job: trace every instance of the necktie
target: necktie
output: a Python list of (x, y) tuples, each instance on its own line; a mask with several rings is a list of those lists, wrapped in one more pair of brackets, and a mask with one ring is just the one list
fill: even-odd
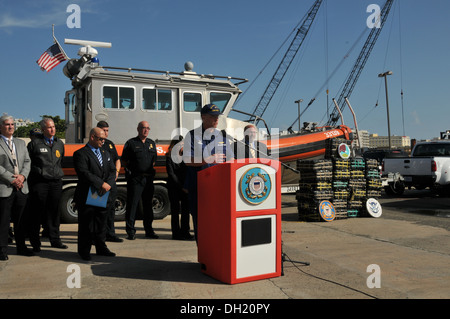
[(14, 170), (14, 174), (17, 175), (19, 174), (18, 165), (15, 150), (14, 152), (14, 147), (13, 143), (11, 139), (8, 139), (8, 146), (11, 152), (12, 160), (13, 158)]
[(96, 149), (96, 154), (99, 161), (100, 162), (100, 166), (101, 166), (103, 165), (102, 160), (102, 156), (100, 150), (101, 149)]
[(251, 155), (252, 158), (256, 158), (256, 152), (253, 146), (254, 145), (251, 145), (249, 146)]

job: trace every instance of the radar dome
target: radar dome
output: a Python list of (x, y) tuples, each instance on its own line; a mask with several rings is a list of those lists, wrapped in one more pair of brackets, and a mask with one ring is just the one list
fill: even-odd
[(194, 64), (190, 61), (186, 62), (184, 65), (185, 71), (192, 71), (194, 67)]

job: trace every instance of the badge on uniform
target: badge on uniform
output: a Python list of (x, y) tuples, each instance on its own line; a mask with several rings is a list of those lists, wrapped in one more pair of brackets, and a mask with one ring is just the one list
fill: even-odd
[(60, 150), (56, 150), (55, 154), (58, 159), (61, 155), (59, 151)]

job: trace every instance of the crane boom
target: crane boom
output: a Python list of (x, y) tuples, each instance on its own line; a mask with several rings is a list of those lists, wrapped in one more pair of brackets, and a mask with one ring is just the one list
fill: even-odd
[(252, 115), (249, 120), (255, 119), (255, 123), (260, 122), (258, 117), (262, 117), (280, 84), (308, 33), (323, 0), (316, 0), (308, 12), (302, 24), (298, 29), (296, 34), (282, 60), (276, 71), (255, 108)]
[[(349, 98), (362, 71), (374, 46), (381, 31), (385, 23), (394, 0), (387, 0), (383, 7), (380, 14), (381, 23), (379, 28), (372, 28), (368, 37), (347, 79), (339, 96), (336, 100), (339, 107), (342, 113), (345, 106), (345, 98)], [(330, 116), (326, 125), (334, 126), (339, 118), (339, 112), (335, 107), (330, 115)]]

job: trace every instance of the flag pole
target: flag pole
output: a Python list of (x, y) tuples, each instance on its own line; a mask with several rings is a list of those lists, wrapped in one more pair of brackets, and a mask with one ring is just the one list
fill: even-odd
[(58, 45), (62, 52), (65, 56), (67, 59), (68, 60), (70, 59), (67, 55), (66, 53), (57, 40), (55, 36), (54, 28), (54, 24), (52, 24), (52, 35), (54, 43), (56, 43)]

